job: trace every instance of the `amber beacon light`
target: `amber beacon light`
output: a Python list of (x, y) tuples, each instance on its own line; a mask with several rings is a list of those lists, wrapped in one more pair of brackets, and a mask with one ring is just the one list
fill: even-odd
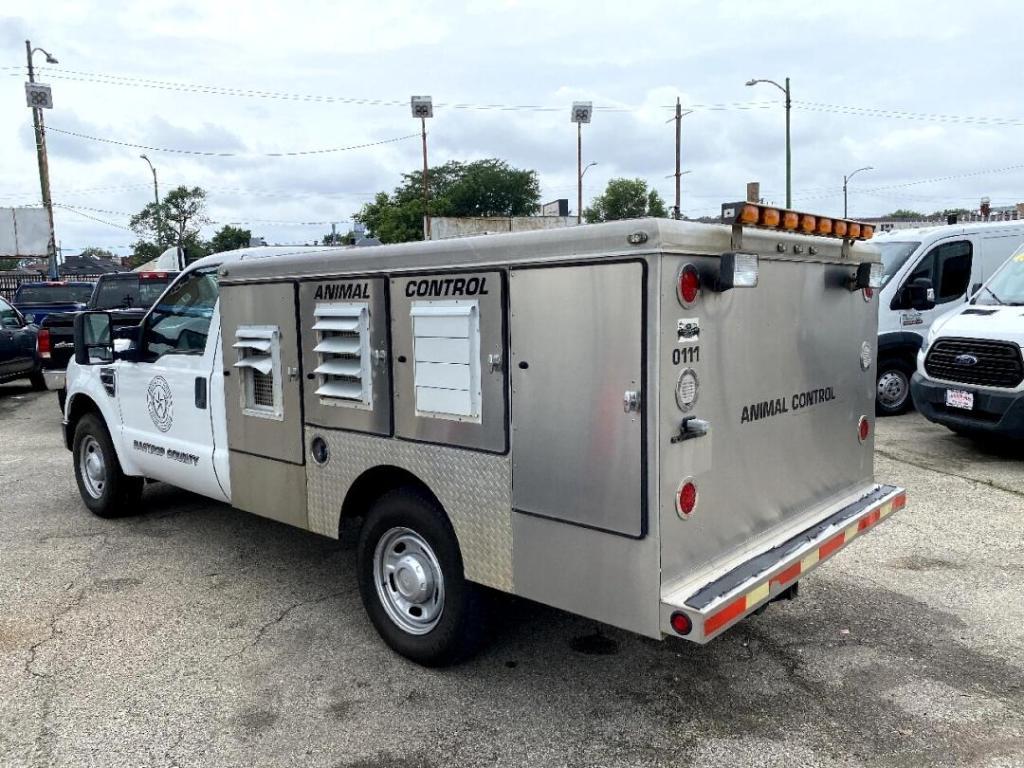
[(749, 202), (723, 203), (721, 210), (722, 222), (727, 224), (830, 237), (848, 240), (870, 240), (874, 235), (874, 226), (846, 219), (839, 219)]

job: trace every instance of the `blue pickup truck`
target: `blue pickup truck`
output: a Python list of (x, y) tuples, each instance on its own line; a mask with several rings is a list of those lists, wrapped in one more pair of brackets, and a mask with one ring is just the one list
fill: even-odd
[(12, 300), (13, 305), (23, 314), (27, 322), (40, 325), (48, 314), (55, 312), (69, 312), (80, 311), (86, 308), (95, 285), (91, 282), (48, 281), (23, 283), (16, 290)]

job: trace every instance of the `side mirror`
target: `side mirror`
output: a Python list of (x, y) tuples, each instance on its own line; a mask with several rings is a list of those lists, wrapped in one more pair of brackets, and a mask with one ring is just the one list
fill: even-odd
[(920, 311), (929, 310), (935, 307), (935, 294), (931, 279), (922, 277), (915, 279), (908, 284), (905, 289), (908, 299), (909, 308)]
[(76, 363), (80, 365), (92, 365), (110, 363), (114, 361), (114, 346), (111, 331), (112, 326), (110, 313), (101, 311), (88, 311), (75, 315), (73, 328), (74, 336), (75, 358)]

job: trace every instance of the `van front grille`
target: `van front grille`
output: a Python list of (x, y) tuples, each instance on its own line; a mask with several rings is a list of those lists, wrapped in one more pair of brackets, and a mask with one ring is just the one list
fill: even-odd
[(1014, 388), (1024, 380), (1024, 365), (1020, 348), (1011, 343), (970, 339), (949, 338), (936, 341), (928, 352), (925, 361), (925, 370), (931, 378), (980, 386)]

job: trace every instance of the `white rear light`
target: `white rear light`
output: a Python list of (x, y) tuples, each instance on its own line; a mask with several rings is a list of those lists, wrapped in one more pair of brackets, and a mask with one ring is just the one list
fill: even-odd
[(717, 286), (718, 290), (726, 290), (739, 287), (756, 287), (758, 283), (759, 264), (758, 255), (754, 253), (729, 252), (722, 254), (720, 261), (720, 273)]

